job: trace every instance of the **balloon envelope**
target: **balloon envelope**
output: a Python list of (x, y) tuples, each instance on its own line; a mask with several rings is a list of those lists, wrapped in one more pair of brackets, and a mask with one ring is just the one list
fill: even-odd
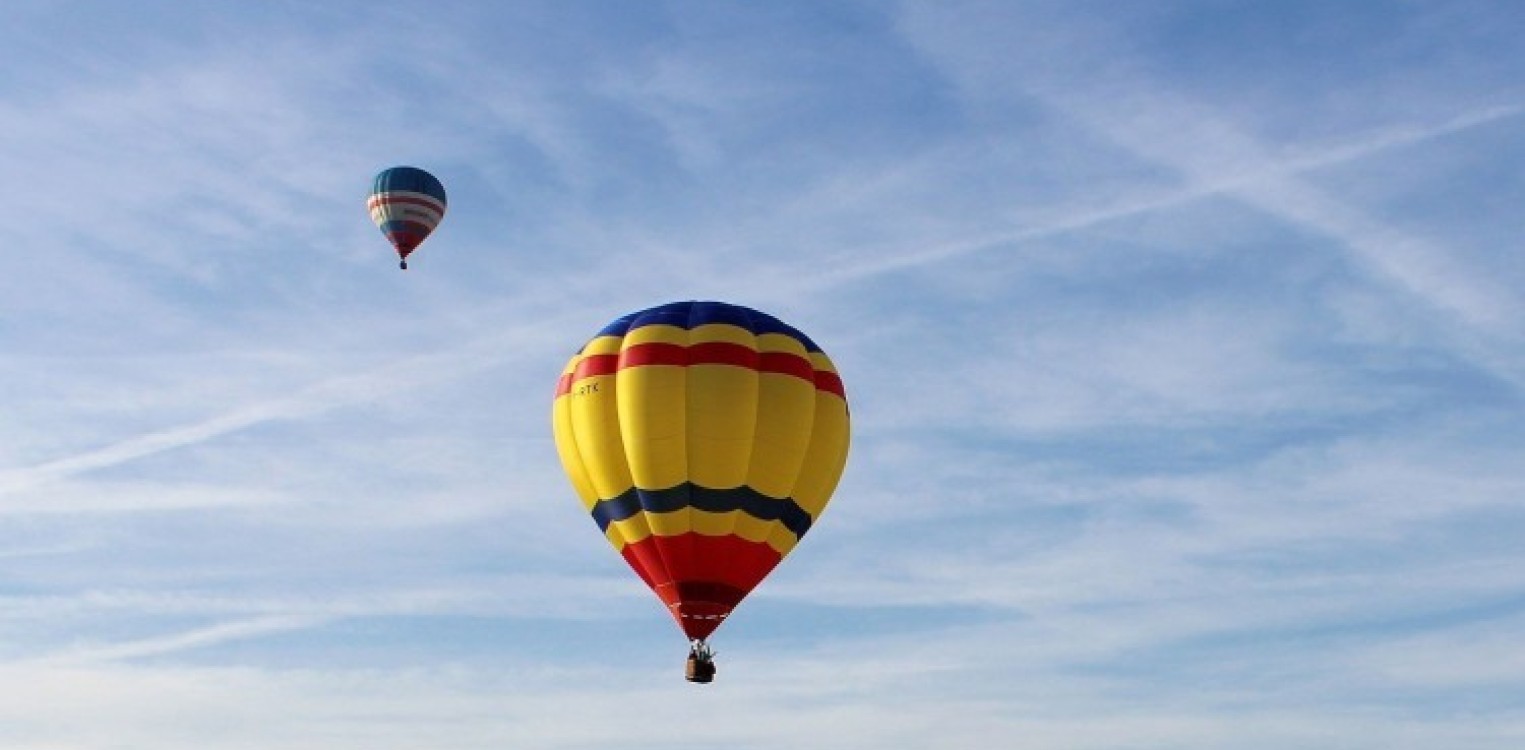
[(442, 219), (446, 209), (446, 194), (442, 183), (431, 174), (421, 169), (407, 166), (400, 166), (384, 170), (375, 177), (368, 201), (370, 216), (396, 250), (400, 258), (405, 260), (434, 230)]
[(553, 415), (556, 444), (564, 468), (585, 508), (612, 545), (666, 606), (689, 639), (706, 639), (814, 525), (826, 505), (844, 469), (851, 434), (844, 387), (830, 358), (804, 334), (766, 313), (718, 302), (677, 302), (629, 314), (606, 326), (571, 358), (557, 384)]

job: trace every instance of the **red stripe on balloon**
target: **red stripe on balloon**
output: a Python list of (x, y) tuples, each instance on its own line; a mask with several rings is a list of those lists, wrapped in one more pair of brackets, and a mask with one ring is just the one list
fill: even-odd
[(766, 543), (749, 541), (739, 536), (709, 536), (690, 532), (672, 536), (652, 536), (624, 547), (622, 553), (627, 562), (667, 606), (686, 635), (691, 638), (705, 638), (718, 626), (734, 607), (772, 571), (783, 556)]
[(838, 374), (828, 371), (814, 371), (814, 382), (817, 389), (823, 391), (835, 394), (845, 400), (845, 389), (842, 381)]
[(807, 359), (787, 352), (758, 352), (745, 346), (726, 342), (705, 342), (688, 346), (666, 343), (654, 342), (632, 345), (617, 354), (588, 355), (580, 360), (570, 375), (562, 375), (557, 381), (556, 396), (568, 394), (576, 381), (589, 377), (612, 374), (622, 369), (645, 366), (666, 366), (727, 365), (791, 376), (813, 383), (817, 389), (845, 398), (845, 392), (841, 379), (835, 373), (815, 370)]
[(633, 345), (621, 351), (619, 368), (657, 365), (688, 366), (716, 364), (758, 369), (758, 353), (753, 349), (742, 345), (725, 342), (704, 342), (687, 346), (653, 342)]
[(654, 544), (641, 547), (634, 545), (627, 545), (621, 552), (629, 565), (651, 589), (660, 592), (665, 587), (670, 588), (672, 581), (667, 572), (665, 564)]
[[(730, 365), (770, 373), (785, 374), (815, 383), (818, 376), (808, 359), (785, 352), (759, 352), (746, 346), (727, 342), (704, 342), (688, 346), (667, 343), (653, 342), (633, 345), (622, 350), (618, 357), (616, 368), (621, 369), (644, 366), (664, 366)], [(600, 362), (598, 371), (586, 374), (574, 373), (574, 380), (593, 374), (608, 374), (607, 362)], [(599, 357), (611, 357), (615, 355), (595, 355)]]
[(810, 361), (797, 355), (784, 352), (764, 352), (760, 354), (758, 367), (759, 371), (793, 376), (811, 383), (814, 377), (814, 371)]
[(392, 193), (384, 193), (370, 197), (367, 205), (370, 210), (380, 205), (399, 204), (406, 204), (423, 206), (442, 214), (446, 211), (443, 203), (426, 198), (422, 198)]
[(618, 366), (618, 354), (601, 354), (584, 356), (574, 368), (572, 373), (565, 373), (558, 378), (556, 389), (556, 396), (561, 396), (570, 393), (575, 382), (586, 378), (616, 373)]
[(590, 377), (613, 374), (618, 368), (618, 355), (612, 354), (586, 355), (574, 369), (573, 376), (574, 381)]

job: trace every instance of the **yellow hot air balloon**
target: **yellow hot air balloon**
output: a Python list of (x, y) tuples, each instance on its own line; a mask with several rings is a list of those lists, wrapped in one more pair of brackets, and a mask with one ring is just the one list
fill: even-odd
[(571, 358), (558, 381), (553, 410), (554, 433), (561, 462), (582, 503), (613, 546), (667, 607), (691, 643), (688, 679), (709, 682), (714, 668), (706, 639), (795, 546), (821, 515), (843, 472), (850, 443), (849, 413), (842, 381), (829, 357), (805, 335), (763, 312), (719, 302), (678, 302), (631, 313), (606, 326)]

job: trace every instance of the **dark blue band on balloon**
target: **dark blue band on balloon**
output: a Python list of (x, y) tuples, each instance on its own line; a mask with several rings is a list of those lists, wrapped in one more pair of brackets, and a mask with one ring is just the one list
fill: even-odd
[(599, 336), (624, 336), (632, 329), (650, 325), (667, 325), (688, 329), (710, 324), (730, 324), (747, 330), (756, 335), (775, 333), (789, 336), (797, 340), (810, 352), (822, 351), (808, 336), (770, 315), (743, 306), (711, 301), (685, 301), (670, 303), (625, 315), (611, 323), (599, 332)]
[(373, 183), (372, 194), (391, 192), (411, 192), (422, 193), (434, 198), (442, 204), (446, 204), (446, 194), (442, 183), (429, 172), (414, 167), (403, 166), (387, 169), (377, 175)]
[(691, 508), (716, 513), (723, 513), (739, 510), (756, 519), (766, 521), (779, 521), (799, 538), (804, 536), (812, 524), (811, 516), (791, 498), (779, 499), (764, 495), (749, 487), (721, 490), (706, 488), (689, 483), (684, 483), (672, 488), (661, 490), (646, 490), (632, 488), (611, 499), (599, 500), (590, 513), (604, 532), (612, 522), (625, 520), (640, 512), (662, 513)]
[(384, 222), (378, 225), (382, 232), (386, 233), (397, 232), (406, 232), (427, 235), (431, 233), (432, 229), (430, 225), (410, 219), (400, 219)]

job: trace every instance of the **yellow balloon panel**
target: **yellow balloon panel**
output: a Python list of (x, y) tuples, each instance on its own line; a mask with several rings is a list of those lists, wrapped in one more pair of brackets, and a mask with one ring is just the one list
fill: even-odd
[(687, 407), (690, 458), (689, 481), (707, 488), (730, 488), (742, 486), (746, 482), (758, 412), (758, 373), (754, 370), (726, 365), (700, 365), (688, 367)]
[(689, 479), (688, 417), (685, 394), (686, 368), (671, 366), (644, 366), (620, 370), (616, 376), (618, 428), (635, 486), (645, 489), (662, 489), (676, 486)]
[(813, 429), (816, 390), (813, 384), (792, 376), (775, 373), (765, 373), (760, 376), (754, 435), (745, 483), (763, 495), (776, 498), (790, 497), (810, 446)]
[(571, 427), (572, 421), (570, 399), (561, 397), (556, 400), (553, 408), (554, 430), (556, 447), (564, 470), (586, 510), (590, 510), (601, 497), (595, 488), (581, 452), (576, 445), (575, 431)]
[(611, 375), (598, 375), (578, 381), (573, 392), (566, 397), (570, 400), (569, 421), (573, 435), (573, 443), (582, 458), (590, 483), (601, 498), (613, 497), (633, 486), (621, 432), (615, 392), (615, 378)]
[(811, 444), (792, 494), (795, 501), (813, 518), (819, 518), (840, 479), (847, 458), (850, 434), (847, 406), (845, 401), (833, 394), (817, 391), (814, 425), (811, 435)]

